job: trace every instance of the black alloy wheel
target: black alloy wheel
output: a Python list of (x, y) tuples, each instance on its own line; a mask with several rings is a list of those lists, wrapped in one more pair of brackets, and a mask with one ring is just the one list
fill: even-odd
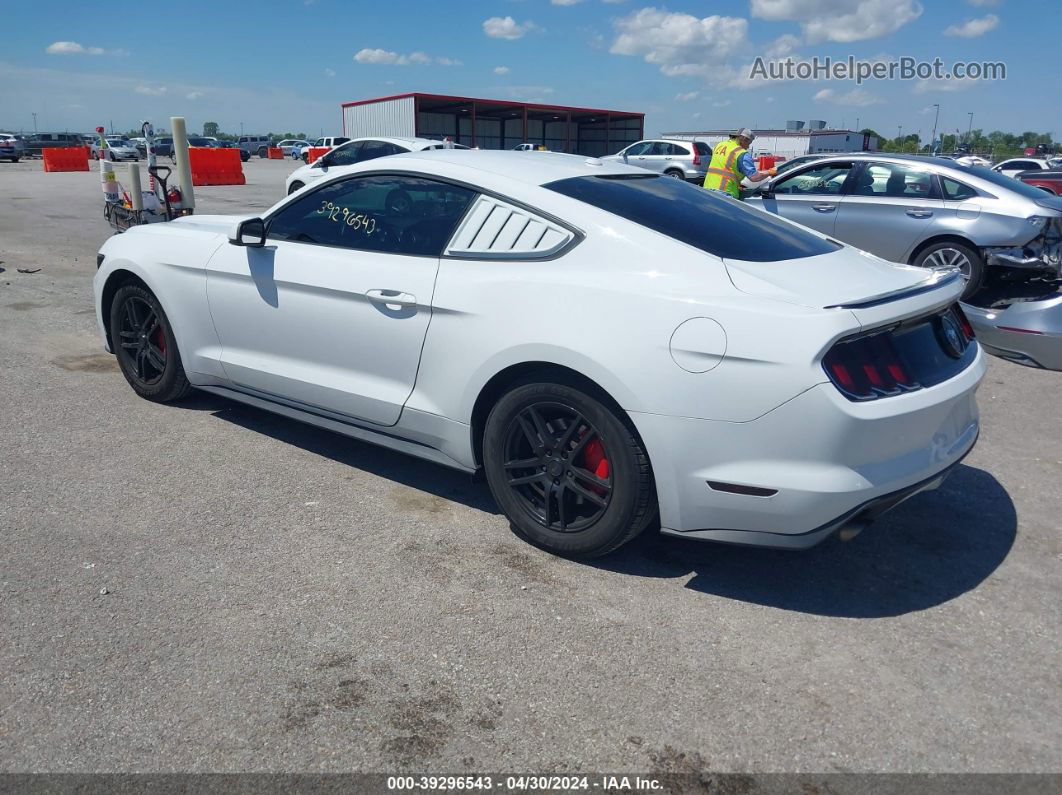
[(602, 516), (608, 507), (613, 489), (607, 452), (598, 430), (573, 408), (559, 403), (535, 403), (518, 412), (510, 424), (506, 441), (504, 467), (507, 474), (507, 484), (518, 498), (524, 510), (543, 527), (560, 532), (576, 532), (590, 526)]
[(166, 316), (154, 295), (138, 285), (128, 283), (117, 291), (110, 307), (110, 329), (111, 345), (123, 374), (134, 390), (142, 397), (161, 402), (177, 400), (185, 396), (191, 388), (186, 377), (172, 330)]
[(564, 375), (555, 374), (556, 381), (541, 381), (518, 384), (498, 401), (488, 416), (483, 437), (483, 464), (491, 491), (516, 533), (528, 541), (557, 554), (591, 558), (606, 554), (639, 534), (655, 516), (656, 504), (651, 468), (643, 446), (622, 410), (611, 408), (591, 390), (576, 382), (564, 383)]

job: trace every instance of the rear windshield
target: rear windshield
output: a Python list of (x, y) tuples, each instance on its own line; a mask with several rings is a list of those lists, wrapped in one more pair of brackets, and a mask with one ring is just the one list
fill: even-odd
[(1043, 191), (1011, 177), (1003, 175), (990, 169), (979, 166), (954, 166), (957, 171), (971, 174), (977, 177), (1000, 187), (1020, 194), (1035, 201), (1043, 199), (1045, 195)]
[(702, 156), (710, 155), (711, 151), (707, 144), (703, 142), (698, 141), (693, 144), (695, 148), (697, 153)]
[(830, 242), (761, 211), (674, 178), (623, 174), (570, 178), (549, 183), (544, 187), (589, 204), (719, 257), (758, 262), (796, 259), (825, 254), (839, 249), (840, 245)]

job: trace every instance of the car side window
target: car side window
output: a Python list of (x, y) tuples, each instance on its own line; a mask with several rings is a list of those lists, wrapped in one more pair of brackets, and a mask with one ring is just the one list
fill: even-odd
[(650, 151), (652, 146), (652, 142), (639, 142), (629, 147), (624, 153), (628, 156), (640, 156), (648, 154)]
[(928, 198), (932, 192), (932, 175), (927, 171), (898, 164), (886, 163), (868, 163), (856, 178), (850, 193), (857, 196), (901, 198)]
[(946, 199), (959, 201), (975, 197), (977, 193), (974, 189), (962, 183), (947, 177), (941, 177), (941, 183), (944, 196)]
[(358, 162), (361, 162), (381, 157), (407, 151), (387, 142), (370, 140), (363, 142), (358, 158)]
[(359, 153), (362, 147), (362, 142), (350, 143), (331, 151), (324, 156), (322, 165), (333, 166), (351, 165), (360, 161)]
[(387, 175), (370, 175), (354, 177), (327, 185), (295, 200), (280, 209), (268, 222), (267, 236), (272, 239), (376, 252), (420, 256), (439, 256), (476, 193), (470, 189), (417, 176)]
[(852, 167), (852, 163), (830, 163), (805, 170), (781, 180), (772, 186), (772, 192), (776, 194), (789, 195), (840, 195), (842, 187)]

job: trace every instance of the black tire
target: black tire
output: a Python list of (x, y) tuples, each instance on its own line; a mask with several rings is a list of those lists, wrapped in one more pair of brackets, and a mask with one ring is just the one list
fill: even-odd
[(268, 157), (268, 148), (263, 146), (259, 147), (257, 153), (260, 158), (264, 159)]
[[(630, 422), (575, 382), (568, 383), (561, 377), (544, 374), (540, 379), (529, 379), (513, 387), (495, 404), (486, 421), (483, 442), (483, 462), (488, 484), (500, 508), (509, 519), (514, 532), (532, 544), (558, 555), (589, 558), (605, 555), (637, 536), (655, 516), (657, 504), (650, 461)], [(589, 460), (591, 445), (597, 444), (596, 464)]]
[(290, 195), (304, 187), (303, 183), (297, 181), (292, 183), (292, 184), (288, 191), (288, 195)]
[(984, 284), (986, 267), (984, 261), (979, 252), (967, 245), (951, 241), (944, 241), (930, 245), (923, 249), (912, 259), (911, 264), (919, 267), (940, 269), (952, 263), (959, 266), (966, 284), (960, 299), (965, 301), (979, 291)]
[(301, 158), (305, 165), (309, 163), (308, 154), (308, 153), (305, 152), (301, 154)]
[(14, 163), (18, 163), (20, 159), (21, 158), (15, 157), (13, 158), (11, 158), (11, 162)]
[(158, 402), (172, 402), (184, 398), (192, 389), (184, 371), (178, 347), (167, 317), (155, 296), (140, 285), (128, 284), (117, 289), (110, 308), (110, 329), (111, 345), (123, 374), (135, 392), (143, 398)]
[(666, 177), (667, 176), (682, 180), (685, 180), (685, 175), (683, 171), (673, 169), (664, 172)]

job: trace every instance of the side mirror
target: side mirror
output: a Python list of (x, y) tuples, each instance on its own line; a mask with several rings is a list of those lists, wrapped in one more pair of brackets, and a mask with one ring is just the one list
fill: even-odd
[(265, 246), (266, 234), (265, 222), (260, 218), (252, 218), (241, 221), (230, 230), (229, 237), (230, 244), (249, 247), (261, 247)]

